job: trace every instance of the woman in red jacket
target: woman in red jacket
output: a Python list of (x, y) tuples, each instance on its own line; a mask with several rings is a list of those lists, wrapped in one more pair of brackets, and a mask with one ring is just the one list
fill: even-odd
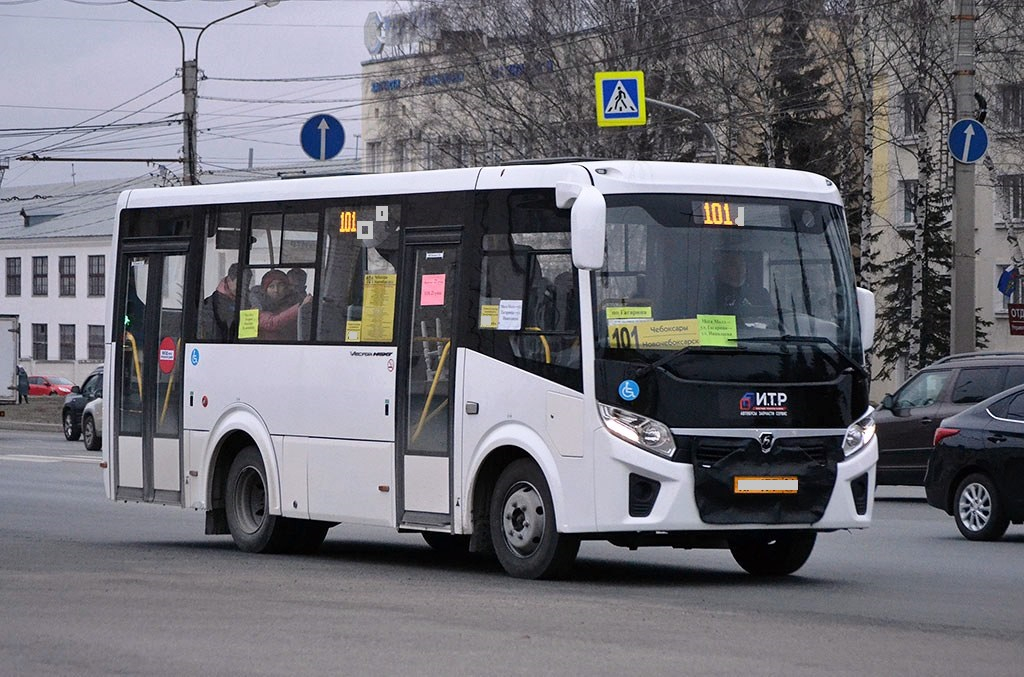
[(263, 298), (259, 312), (259, 328), (258, 339), (263, 340), (297, 340), (297, 319), (300, 306), (310, 302), (312, 297), (308, 295), (297, 303), (290, 297), (291, 287), (287, 275), (281, 270), (271, 269), (263, 277), (261, 283)]

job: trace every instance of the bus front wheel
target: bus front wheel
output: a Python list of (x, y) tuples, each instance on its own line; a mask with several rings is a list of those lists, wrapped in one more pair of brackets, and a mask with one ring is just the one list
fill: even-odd
[(549, 487), (541, 470), (531, 459), (518, 459), (504, 469), (498, 478), (491, 498), (489, 522), (492, 542), (499, 562), (510, 576), (527, 579), (556, 578), (566, 574), (574, 562), (580, 542), (577, 536), (558, 533)]
[(226, 492), (226, 514), (229, 530), (235, 543), (240, 550), (247, 552), (262, 553), (282, 551), (291, 539), (286, 519), (269, 513), (266, 473), (259, 451), (254, 445), (242, 450), (233, 461), (228, 472)]
[(742, 536), (730, 541), (729, 548), (736, 562), (746, 571), (754, 576), (769, 577), (785, 576), (795, 572), (803, 566), (809, 558), (816, 540), (816, 532), (791, 532), (781, 534), (758, 536)]

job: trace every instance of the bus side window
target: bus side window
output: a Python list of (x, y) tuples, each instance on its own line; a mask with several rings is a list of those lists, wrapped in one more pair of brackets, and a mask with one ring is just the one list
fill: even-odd
[(553, 191), (543, 190), (495, 191), (486, 196), (484, 228), (489, 231), (482, 235), (479, 246), (482, 254), (472, 337), (475, 341), (474, 348), (486, 355), (576, 389), (581, 389), (579, 299), (576, 273), (572, 265), (568, 211), (555, 208)]
[(253, 274), (248, 298), (243, 299), (243, 308), (250, 313), (242, 324), (244, 333), (239, 338), (261, 341), (310, 342), (312, 338), (312, 296), (316, 288), (316, 264), (320, 228), (319, 213), (296, 211), (288, 211), (286, 206), (286, 211), (251, 214), (248, 234), (249, 252), (248, 262)]
[(322, 252), (323, 270), (317, 303), (317, 340), (335, 343), (392, 343), (394, 339), (394, 319), (397, 294), (398, 228), (402, 211), (400, 204), (372, 200), (329, 207), (325, 210), (326, 233)]
[(240, 211), (210, 210), (207, 215), (206, 241), (202, 275), (202, 287), (196, 332), (196, 338), (203, 340), (226, 342), (236, 338), (238, 322), (238, 295), (245, 297), (248, 291), (250, 274), (239, 269), (239, 245), (242, 219)]

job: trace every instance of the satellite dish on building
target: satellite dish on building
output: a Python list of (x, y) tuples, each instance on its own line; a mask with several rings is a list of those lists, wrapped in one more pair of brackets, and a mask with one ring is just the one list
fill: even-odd
[(369, 13), (364, 24), (364, 43), (368, 51), (372, 55), (379, 55), (382, 51), (385, 44), (383, 32), (384, 26), (384, 22), (378, 12), (374, 11)]

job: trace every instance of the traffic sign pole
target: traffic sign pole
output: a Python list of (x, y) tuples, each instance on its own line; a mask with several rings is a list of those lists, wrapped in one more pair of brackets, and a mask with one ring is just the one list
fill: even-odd
[[(975, 168), (971, 158), (977, 161), (984, 153), (985, 148), (978, 149), (978, 130), (985, 131), (976, 120), (960, 120), (951, 127), (950, 143), (959, 143), (959, 138), (954, 140), (953, 131), (963, 127), (964, 150), (961, 161), (954, 162), (953, 225), (953, 254), (951, 280), (950, 353), (974, 352), (976, 347), (975, 231)], [(974, 54), (976, 13), (975, 0), (956, 0), (953, 59), (955, 103), (958, 118), (969, 118), (975, 106), (975, 58)], [(966, 135), (969, 128), (973, 134)]]

